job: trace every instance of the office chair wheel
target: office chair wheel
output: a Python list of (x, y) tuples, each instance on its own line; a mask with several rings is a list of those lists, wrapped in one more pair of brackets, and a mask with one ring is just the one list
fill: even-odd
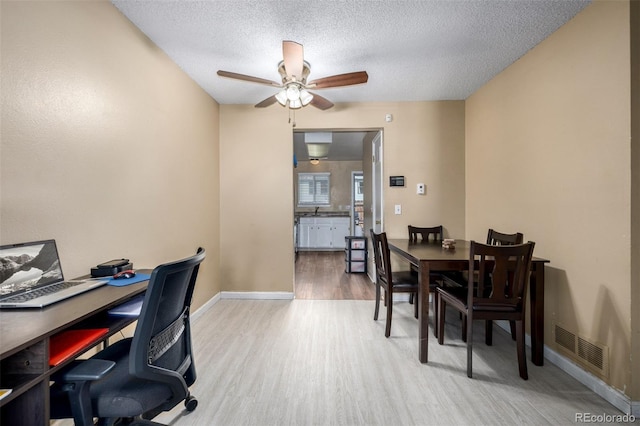
[(190, 412), (195, 410), (198, 404), (198, 402), (196, 398), (192, 396), (188, 396), (185, 400), (185, 406), (188, 412), (189, 411)]

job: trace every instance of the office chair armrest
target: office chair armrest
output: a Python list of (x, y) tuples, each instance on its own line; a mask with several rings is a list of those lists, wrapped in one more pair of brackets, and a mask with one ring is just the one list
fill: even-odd
[(78, 362), (70, 369), (62, 373), (61, 377), (64, 382), (69, 382), (92, 381), (100, 379), (108, 373), (115, 367), (116, 363), (113, 361), (98, 359), (90, 359)]

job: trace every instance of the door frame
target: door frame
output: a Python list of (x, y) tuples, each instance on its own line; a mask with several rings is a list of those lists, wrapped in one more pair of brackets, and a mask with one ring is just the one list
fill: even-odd
[[(380, 129), (371, 142), (372, 146), (372, 165), (371, 169), (372, 189), (372, 227), (375, 233), (383, 232), (384, 227), (383, 198), (384, 194), (383, 187), (383, 131)], [(376, 271), (374, 257), (372, 254), (368, 259), (367, 269), (369, 272), (370, 279), (374, 282), (376, 281)], [(370, 246), (372, 249), (372, 241), (369, 241)]]

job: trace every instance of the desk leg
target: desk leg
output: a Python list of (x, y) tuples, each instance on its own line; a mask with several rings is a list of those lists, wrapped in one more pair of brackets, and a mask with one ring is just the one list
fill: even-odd
[(428, 363), (429, 320), (429, 284), (430, 280), (429, 263), (426, 261), (420, 261), (419, 266), (419, 295), (418, 293), (419, 307), (419, 359), (421, 363)]
[(542, 366), (544, 362), (543, 350), (544, 346), (544, 263), (535, 261), (532, 265), (532, 272), (530, 278), (530, 320), (531, 342), (531, 355), (532, 361), (535, 365)]

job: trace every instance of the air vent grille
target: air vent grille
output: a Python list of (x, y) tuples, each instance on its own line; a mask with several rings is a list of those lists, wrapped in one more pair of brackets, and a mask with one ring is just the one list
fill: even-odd
[(553, 328), (556, 347), (566, 354), (572, 359), (585, 367), (590, 371), (603, 377), (607, 378), (609, 373), (608, 356), (608, 347), (593, 341), (570, 331), (565, 327), (556, 323)]
[(572, 333), (556, 324), (555, 329), (556, 343), (568, 350), (575, 353), (575, 340), (576, 336)]
[(577, 344), (577, 353), (579, 357), (585, 360), (590, 364), (598, 368), (598, 369), (602, 369), (604, 365), (604, 352), (603, 348), (591, 343), (580, 337), (578, 337)]

